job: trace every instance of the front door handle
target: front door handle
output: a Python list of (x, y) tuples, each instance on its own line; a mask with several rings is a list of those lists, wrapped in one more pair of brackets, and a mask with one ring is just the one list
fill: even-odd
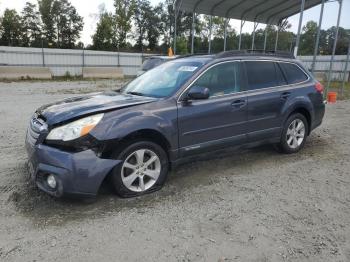
[(244, 107), (243, 106), (247, 103), (246, 102), (245, 100), (235, 100), (235, 101), (231, 103), (231, 106), (238, 108)]
[(289, 92), (285, 92), (281, 94), (281, 99), (285, 99), (283, 100), (290, 98), (288, 97), (292, 94)]

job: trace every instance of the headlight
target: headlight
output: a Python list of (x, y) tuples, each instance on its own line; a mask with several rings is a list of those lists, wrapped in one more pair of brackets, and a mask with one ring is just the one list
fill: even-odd
[(102, 118), (104, 114), (102, 113), (103, 114), (99, 114), (90, 116), (83, 118), (62, 126), (52, 129), (46, 139), (49, 140), (56, 140), (69, 141), (78, 138), (87, 134), (99, 123)]

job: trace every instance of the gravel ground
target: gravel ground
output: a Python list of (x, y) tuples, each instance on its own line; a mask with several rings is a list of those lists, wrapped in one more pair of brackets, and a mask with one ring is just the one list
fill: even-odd
[(311, 135), (305, 147), (300, 153), (292, 155), (282, 155), (275, 152), (270, 146), (239, 152), (228, 151), (217, 154), (209, 162), (205, 159), (184, 165), (171, 173), (165, 186), (161, 191), (139, 198), (121, 199), (112, 193), (109, 186), (105, 184), (95, 202), (87, 203), (82, 201), (56, 200), (38, 191), (27, 182), (26, 159), (24, 140), (27, 123), (34, 110), (40, 105), (78, 93), (115, 88), (121, 83), (110, 81), (92, 82), (32, 82), (0, 83), (0, 253), (0, 261), (204, 261), (350, 261), (350, 101), (344, 101), (328, 106), (324, 124)]

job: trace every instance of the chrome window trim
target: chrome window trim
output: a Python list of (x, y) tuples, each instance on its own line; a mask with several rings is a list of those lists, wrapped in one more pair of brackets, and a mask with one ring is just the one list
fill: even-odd
[(257, 59), (238, 59), (236, 60), (232, 60), (219, 62), (214, 64), (210, 66), (206, 69), (199, 75), (182, 91), (178, 97), (177, 102), (177, 103), (181, 103), (180, 99), (185, 92), (204, 74), (210, 69), (214, 67), (215, 66), (225, 63), (253, 61), (260, 62), (258, 61), (266, 62), (287, 63), (292, 64), (298, 67), (307, 77), (307, 79), (301, 82), (290, 84), (282, 85), (251, 90), (246, 90), (228, 94), (213, 96), (208, 99), (213, 99), (220, 98), (225, 96), (243, 94), (247, 93), (248, 94), (260, 91), (267, 91), (271, 89), (290, 87), (297, 85), (303, 84), (307, 82), (311, 79), (309, 75), (305, 71), (302, 67), (295, 62), (286, 61), (282, 60)]

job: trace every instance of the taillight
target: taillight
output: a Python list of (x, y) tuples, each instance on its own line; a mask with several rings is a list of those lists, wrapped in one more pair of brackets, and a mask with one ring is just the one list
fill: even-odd
[(315, 85), (315, 89), (320, 93), (322, 94), (324, 90), (324, 89), (323, 85), (319, 82), (318, 81)]

